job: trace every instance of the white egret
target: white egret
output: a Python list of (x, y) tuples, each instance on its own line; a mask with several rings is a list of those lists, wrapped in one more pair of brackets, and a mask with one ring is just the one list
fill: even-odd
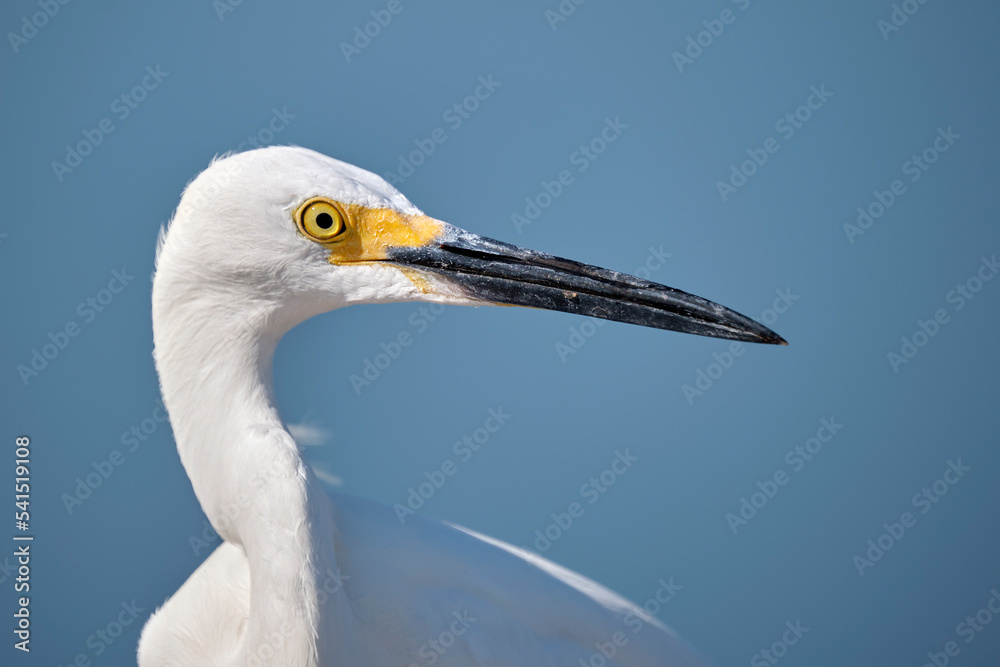
[(717, 304), (658, 284), (480, 237), (426, 216), (381, 177), (301, 147), (269, 147), (218, 159), (187, 186), (169, 228), (160, 236), (153, 290), (155, 361), (180, 457), (203, 511), (224, 541), (144, 626), (137, 655), (141, 666), (260, 665), (341, 667), (609, 665), (644, 667), (702, 664), (699, 658), (656, 618), (600, 585), (535, 555), (456, 526), (413, 516), (401, 524), (391, 508), (345, 495), (324, 492), (276, 411), (272, 385), (272, 356), (281, 335), (311, 316), (352, 304), (416, 300), (459, 305), (505, 304), (553, 309), (672, 330), (756, 342), (785, 342), (764, 326)]

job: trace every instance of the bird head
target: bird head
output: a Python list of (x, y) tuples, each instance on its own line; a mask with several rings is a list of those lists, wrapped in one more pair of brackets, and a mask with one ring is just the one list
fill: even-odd
[(377, 175), (307, 149), (295, 147), (267, 147), (218, 159), (187, 186), (158, 258), (158, 280), (164, 263), (172, 264), (171, 281), (211, 286), (220, 295), (238, 295), (240, 300), (278, 305), (291, 314), (289, 324), (347, 304), (425, 301), (450, 304), (522, 306), (566, 312), (663, 329), (752, 342), (784, 344), (783, 339), (768, 328), (732, 310), (686, 292), (631, 276), (482, 237), (423, 214), (390, 184)]

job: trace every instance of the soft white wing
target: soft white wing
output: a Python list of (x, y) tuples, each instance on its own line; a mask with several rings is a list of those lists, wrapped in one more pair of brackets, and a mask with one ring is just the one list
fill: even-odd
[[(706, 664), (663, 624), (632, 603), (592, 581), (536, 555), (460, 527), (411, 515), (402, 523), (392, 508), (348, 495), (331, 493), (336, 539), (337, 571), (319, 572), (320, 600), (325, 604), (336, 596), (346, 596), (354, 627), (362, 635), (334, 650), (340, 654), (332, 667), (613, 667), (702, 667)], [(240, 643), (249, 612), (249, 569), (241, 548), (224, 542), (162, 607), (144, 628), (139, 649), (140, 666), (227, 664)], [(319, 631), (339, 634), (335, 627)]]
[(228, 542), (223, 542), (145, 624), (139, 640), (137, 660), (140, 667), (223, 665), (230, 663), (243, 638), (250, 608), (250, 577), (247, 559), (241, 548)]
[(370, 641), (401, 640), (385, 646), (392, 665), (435, 665), (461, 667), (525, 667), (599, 665), (626, 667), (693, 667), (705, 664), (669, 629), (632, 603), (592, 581), (529, 552), (459, 527), (410, 515), (402, 524), (392, 508), (350, 496), (331, 493), (338, 535), (336, 550), (344, 590)]

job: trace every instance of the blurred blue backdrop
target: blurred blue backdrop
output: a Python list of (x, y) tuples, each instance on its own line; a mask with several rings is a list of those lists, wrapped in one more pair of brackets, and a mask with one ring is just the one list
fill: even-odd
[[(31, 437), (32, 629), (30, 656), (13, 649), (14, 541), (0, 551), (4, 664), (68, 665), (82, 655), (94, 665), (131, 664), (141, 624), (216, 546), (178, 459), (169, 426), (160, 422), (149, 313), (155, 239), (186, 185), (216, 154), (258, 143), (300, 144), (387, 175), (426, 213), (484, 235), (624, 271), (649, 270), (651, 277), (764, 319), (792, 343), (788, 348), (745, 346), (732, 356), (729, 343), (524, 309), (448, 309), (429, 317), (413, 304), (358, 308), (321, 316), (292, 331), (277, 350), (275, 376), (281, 413), (311, 443), (306, 455), (323, 476), (347, 492), (399, 504), (448, 458), (459, 468), (418, 510), (533, 549), (642, 603), (671, 581), (682, 588), (657, 614), (719, 665), (766, 664), (778, 654), (787, 665), (923, 665), (954, 640), (952, 665), (997, 665), (1000, 627), (987, 606), (1000, 577), (997, 423), (1000, 232), (994, 196), (998, 175), (998, 5), (985, 2), (603, 2), (419, 2), (355, 2), (72, 2), (11, 0), (0, 11), (5, 214), (0, 222), (2, 485), (4, 503), (13, 503), (14, 437)], [(473, 457), (459, 458), (452, 445), (482, 425), (490, 408), (511, 416)], [(603, 493), (581, 496), (581, 487), (608, 467), (620, 449), (639, 459)], [(564, 531), (549, 526), (575, 500), (586, 512)], [(415, 341), (392, 360), (377, 355), (404, 330)], [(788, 622), (810, 628), (793, 647), (779, 646)], [(367, 362), (385, 367), (370, 385), (359, 384)], [(16, 534), (9, 504), (0, 535)]]

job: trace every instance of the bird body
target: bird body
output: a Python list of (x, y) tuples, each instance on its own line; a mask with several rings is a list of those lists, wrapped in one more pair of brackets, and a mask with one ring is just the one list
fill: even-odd
[(138, 659), (142, 667), (173, 665), (265, 665), (333, 667), (613, 665), (628, 667), (701, 665), (699, 658), (659, 621), (607, 589), (538, 556), (458, 527), (416, 516), (401, 521), (390, 507), (325, 491), (303, 459), (275, 407), (272, 382), (273, 353), (281, 336), (313, 315), (354, 304), (416, 300), (459, 305), (507, 304), (541, 307), (678, 330), (761, 342), (784, 342), (766, 328), (721, 306), (663, 286), (479, 237), (426, 216), (379, 176), (299, 147), (271, 147), (218, 159), (189, 185), (159, 246), (153, 292), (154, 356), (179, 453), (201, 507), (224, 542), (149, 620), (140, 639)]
[[(342, 607), (350, 616), (320, 615), (337, 623), (336, 631), (326, 625), (316, 631), (332, 634), (325, 656), (311, 656), (288, 645), (291, 627), (276, 616), (274, 625), (241, 660), (231, 661), (246, 638), (242, 630), (250, 613), (250, 572), (242, 549), (225, 541), (152, 619), (144, 632), (140, 663), (199, 665), (240, 664), (290, 664), (356, 665), (360, 667), (427, 665), (453, 666), (486, 665), (553, 665), (603, 664), (636, 667), (691, 666), (703, 664), (674, 634), (654, 617), (598, 584), (535, 555), (462, 528), (416, 516), (401, 524), (390, 507), (351, 496), (331, 493), (330, 504), (336, 526), (334, 560), (315, 567), (316, 606)], [(610, 645), (615, 656), (605, 664), (601, 657)], [(188, 653), (180, 660), (177, 652), (182, 645)]]

